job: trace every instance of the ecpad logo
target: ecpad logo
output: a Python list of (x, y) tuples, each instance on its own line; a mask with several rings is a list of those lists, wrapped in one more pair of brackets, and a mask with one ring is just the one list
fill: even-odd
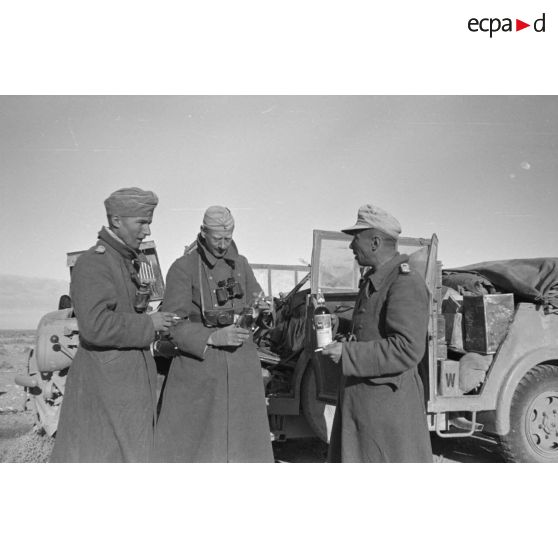
[[(472, 32), (488, 32), (490, 39), (495, 32), (514, 32), (512, 18), (480, 18), (482, 19), (472, 18), (468, 22), (468, 29)], [(535, 20), (532, 27), (535, 32), (545, 32), (545, 13), (543, 13), (541, 17)], [(519, 19), (515, 19), (515, 32), (520, 31), (528, 27), (532, 25)]]

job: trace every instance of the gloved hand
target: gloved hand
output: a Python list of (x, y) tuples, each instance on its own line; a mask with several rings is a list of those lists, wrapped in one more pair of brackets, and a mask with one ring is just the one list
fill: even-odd
[(233, 346), (240, 346), (251, 336), (248, 330), (238, 327), (233, 324), (228, 326), (215, 330), (210, 336), (206, 344), (218, 347)]

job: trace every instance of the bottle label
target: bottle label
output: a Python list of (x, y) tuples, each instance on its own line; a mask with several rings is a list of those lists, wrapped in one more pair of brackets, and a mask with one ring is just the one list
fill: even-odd
[(332, 329), (331, 314), (323, 314), (314, 316), (314, 321), (316, 329), (317, 347), (324, 347), (332, 342)]

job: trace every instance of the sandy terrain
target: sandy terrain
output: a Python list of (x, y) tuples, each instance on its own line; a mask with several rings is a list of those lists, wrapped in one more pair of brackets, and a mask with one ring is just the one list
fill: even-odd
[(29, 351), (34, 343), (34, 331), (0, 330), (0, 462), (42, 462), (47, 461), (53, 441), (40, 433), (39, 429), (34, 428), (35, 417), (31, 406), (27, 401), (27, 396), (23, 388), (15, 384), (15, 375), (26, 371)]
[(28, 353), (34, 342), (34, 331), (22, 331), (0, 330), (0, 412), (5, 413), (23, 410), (25, 403), (26, 397), (23, 389), (15, 385), (14, 378), (15, 374), (20, 373), (26, 370)]

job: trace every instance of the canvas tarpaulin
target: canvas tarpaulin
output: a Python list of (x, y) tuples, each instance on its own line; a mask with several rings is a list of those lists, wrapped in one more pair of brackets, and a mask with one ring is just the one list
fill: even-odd
[[(540, 304), (551, 305), (558, 309), (558, 258), (532, 258), (530, 259), (515, 259), (483, 262), (458, 268), (443, 270), (443, 284), (454, 288), (463, 279), (461, 284), (476, 287), (491, 292), (491, 285), (499, 292), (512, 293), (522, 299)], [(476, 294), (484, 294), (478, 291), (470, 290)]]

